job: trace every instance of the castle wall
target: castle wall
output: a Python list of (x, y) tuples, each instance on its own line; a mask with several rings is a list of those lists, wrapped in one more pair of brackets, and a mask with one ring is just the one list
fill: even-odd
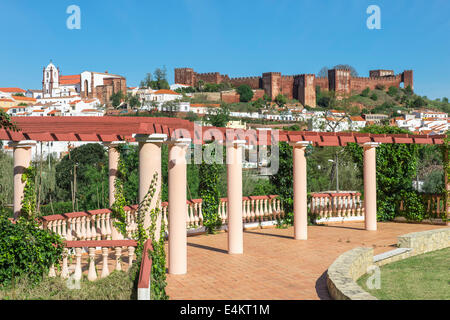
[(289, 99), (293, 99), (294, 97), (294, 76), (281, 76), (281, 93), (287, 97)]
[(401, 75), (395, 75), (397, 76), (375, 77), (370, 78), (360, 77), (351, 77), (351, 91), (361, 92), (368, 87), (371, 91), (375, 89), (377, 85), (383, 85), (387, 90), (391, 86), (400, 87), (401, 79)]
[(262, 78), (260, 77), (239, 77), (237, 78), (232, 78), (230, 79), (230, 83), (236, 88), (240, 86), (240, 85), (244, 85), (244, 84), (249, 86), (253, 89), (260, 89), (262, 86)]
[(319, 86), (322, 91), (328, 91), (329, 89), (329, 82), (327, 77), (316, 77), (314, 81), (314, 87)]
[[(370, 77), (351, 77), (349, 69), (333, 69), (328, 71), (328, 77), (315, 77), (315, 75), (305, 75), (287, 76), (283, 75), (279, 72), (267, 72), (262, 74), (262, 77), (249, 77), (231, 78), (227, 75), (222, 75), (218, 72), (204, 73), (197, 73), (191, 68), (175, 68), (175, 83), (186, 84), (194, 87), (200, 79), (207, 83), (213, 83), (217, 84), (225, 82), (230, 82), (233, 86), (237, 87), (243, 84), (249, 85), (253, 90), (263, 90), (255, 92), (254, 100), (263, 97), (264, 93), (268, 95), (271, 100), (275, 99), (277, 95), (281, 93), (289, 99), (298, 99), (303, 105), (316, 106), (315, 90), (318, 85), (322, 91), (334, 90), (338, 95), (348, 95), (354, 92), (360, 92), (369, 87), (372, 91), (378, 85), (384, 85), (386, 89), (392, 86), (399, 87), (402, 82), (406, 88), (409, 84), (413, 90), (413, 70), (405, 70), (402, 74), (394, 75), (393, 70), (386, 70), (382, 69), (370, 70)], [(222, 95), (222, 100), (226, 102), (238, 102), (240, 97), (236, 94), (226, 93)]]

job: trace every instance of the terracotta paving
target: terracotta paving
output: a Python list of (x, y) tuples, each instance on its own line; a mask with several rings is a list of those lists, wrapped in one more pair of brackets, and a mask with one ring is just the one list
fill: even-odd
[(235, 299), (329, 299), (325, 278), (325, 273), (329, 265), (342, 253), (355, 247), (374, 247), (374, 253), (377, 254), (394, 249), (397, 242), (397, 236), (412, 232), (429, 230), (445, 227), (419, 224), (389, 223), (378, 223), (378, 231), (364, 231), (364, 222), (348, 222), (342, 223), (308, 227), (308, 241), (293, 240), (293, 228), (283, 229), (272, 228), (244, 231), (244, 255), (231, 255), (227, 253), (227, 233), (188, 237), (188, 273), (184, 275), (167, 275), (167, 293), (171, 299), (218, 299), (222, 300)]

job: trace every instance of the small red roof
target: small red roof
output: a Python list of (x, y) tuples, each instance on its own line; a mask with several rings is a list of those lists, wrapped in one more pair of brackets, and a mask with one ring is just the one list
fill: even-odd
[(161, 90), (157, 90), (157, 91), (153, 93), (156, 94), (165, 94), (180, 95), (180, 94), (172, 90), (166, 89), (159, 89)]
[(25, 93), (26, 91), (20, 88), (12, 87), (6, 87), (4, 88), (0, 88), (1, 93), (2, 92), (13, 93)]
[(79, 75), (68, 75), (66, 76), (60, 76), (59, 81), (61, 85), (70, 85), (77, 84), (81, 83), (81, 76)]

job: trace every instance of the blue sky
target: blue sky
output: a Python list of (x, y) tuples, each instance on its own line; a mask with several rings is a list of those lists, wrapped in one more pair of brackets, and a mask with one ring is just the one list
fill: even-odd
[[(407, 69), (414, 69), (415, 92), (433, 98), (450, 96), (450, 1), (444, 0), (415, 1), (411, 0), (382, 1), (348, 0), (321, 1), (315, 0), (300, 1), (276, 0), (191, 0), (139, 1), (99, 0), (91, 1), (63, 0), (41, 1), (0, 0), (0, 87), (13, 86), (35, 89), (41, 88), (42, 68), (51, 58), (64, 75), (77, 74), (85, 70), (114, 73), (126, 76), (128, 86), (138, 85), (147, 73), (163, 65), (167, 66), (169, 82), (173, 82), (173, 67), (192, 67), (198, 72), (218, 71), (234, 77), (260, 75), (264, 72), (278, 71), (284, 74), (316, 73), (324, 66), (352, 64), (362, 76), (368, 76), (368, 71), (375, 68), (392, 69), (397, 73)], [(73, 3), (81, 8), (81, 30), (66, 29), (66, 8)], [(381, 30), (370, 30), (366, 27), (367, 7), (373, 3), (381, 8)]]

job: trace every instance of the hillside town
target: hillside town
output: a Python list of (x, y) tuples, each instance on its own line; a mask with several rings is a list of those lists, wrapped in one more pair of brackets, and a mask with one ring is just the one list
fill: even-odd
[[(231, 78), (216, 73), (196, 74), (190, 68), (175, 69), (175, 83), (163, 88), (143, 84), (133, 87), (126, 87), (126, 77), (105, 72), (84, 71), (76, 75), (62, 75), (59, 68), (51, 62), (42, 70), (42, 89), (25, 89), (18, 87), (0, 87), (0, 109), (11, 116), (62, 116), (83, 116), (130, 115), (142, 112), (168, 114), (183, 118), (190, 114), (200, 119), (227, 104), (238, 104), (239, 108), (229, 108), (229, 118), (235, 121), (229, 121), (228, 126), (239, 126), (245, 128), (247, 123), (275, 124), (300, 124), (301, 130), (333, 132), (356, 130), (375, 124), (383, 124), (406, 129), (416, 134), (442, 134), (447, 132), (450, 120), (447, 113), (437, 110), (430, 110), (425, 107), (405, 110), (395, 110), (392, 114), (384, 113), (374, 113), (364, 108), (352, 113), (344, 109), (339, 110), (322, 108), (316, 103), (318, 90), (340, 92), (336, 99), (341, 101), (349, 89), (344, 84), (356, 79), (360, 90), (362, 79), (374, 90), (387, 91), (386, 83), (400, 86), (401, 81), (407, 81), (412, 89), (412, 70), (404, 71), (400, 76), (394, 76), (394, 72), (389, 70), (371, 70), (369, 78), (351, 78), (348, 69), (336, 69), (328, 70), (329, 78), (335, 77), (328, 87), (321, 84), (323, 78), (311, 76), (311, 85), (316, 84), (316, 88), (313, 101), (304, 98), (306, 85), (295, 93), (290, 88), (286, 91), (283, 82), (287, 76), (281, 76), (278, 83), (280, 90), (275, 90), (278, 73), (263, 74), (260, 78), (261, 88), (251, 87), (253, 78)], [(232, 82), (245, 86), (249, 83), (252, 93), (247, 105), (252, 106), (257, 105), (257, 108), (247, 108)], [(226, 84), (214, 92), (193, 88), (217, 86)], [(114, 105), (112, 98), (120, 93), (118, 102)], [(276, 100), (282, 95), (285, 101), (280, 103)], [(264, 83), (270, 75), (269, 83)], [(310, 101), (303, 104), (299, 101)], [(406, 80), (406, 72), (410, 78)], [(295, 75), (294, 79), (301, 79)]]

